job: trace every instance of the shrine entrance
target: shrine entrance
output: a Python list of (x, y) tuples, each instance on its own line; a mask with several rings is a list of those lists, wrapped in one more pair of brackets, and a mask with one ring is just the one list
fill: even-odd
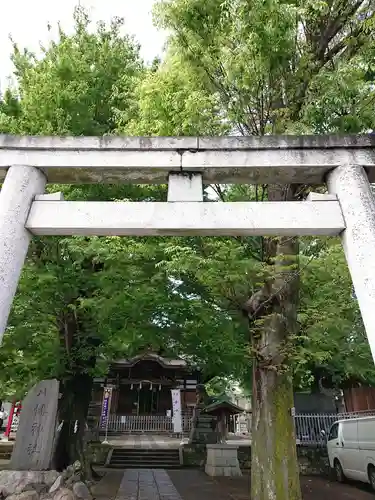
[[(341, 237), (372, 353), (375, 359), (375, 203), (370, 183), (375, 181), (375, 139), (374, 135), (354, 136), (289, 136), (197, 138), (192, 137), (158, 138), (116, 137), (37, 137), (0, 135), (0, 180), (3, 184), (0, 196), (0, 339), (4, 332), (20, 274), (32, 235), (51, 235), (156, 236), (190, 235), (223, 236), (257, 235), (304, 236), (309, 235)], [(164, 203), (141, 202), (65, 202), (60, 193), (44, 194), (46, 183), (66, 184), (79, 183), (168, 183), (168, 201)], [(212, 184), (287, 184), (328, 185), (328, 194), (311, 193), (307, 201), (212, 203), (203, 202), (203, 185)], [(149, 405), (144, 398), (143, 406)]]
[(120, 386), (117, 406), (116, 411), (119, 415), (134, 415), (138, 416), (153, 415), (159, 415), (163, 416), (167, 414), (168, 410), (171, 410), (172, 405), (171, 400), (171, 392), (169, 388), (156, 386), (152, 387), (146, 381), (133, 387), (129, 384)]

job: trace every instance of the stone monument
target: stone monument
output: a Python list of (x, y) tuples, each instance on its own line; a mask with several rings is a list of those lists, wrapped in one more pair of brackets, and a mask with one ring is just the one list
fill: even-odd
[(14, 470), (47, 470), (51, 468), (53, 455), (59, 392), (59, 382), (56, 380), (45, 380), (35, 385), (29, 392), (24, 400), (20, 417), (20, 423), (17, 431), (16, 440), (13, 451), (10, 464), (10, 468)]
[(197, 403), (194, 412), (191, 431), (189, 439), (189, 444), (213, 444), (218, 442), (218, 436), (216, 430), (217, 422), (216, 418), (204, 412), (206, 406), (209, 402), (209, 398), (205, 389), (204, 385), (198, 384), (196, 390)]

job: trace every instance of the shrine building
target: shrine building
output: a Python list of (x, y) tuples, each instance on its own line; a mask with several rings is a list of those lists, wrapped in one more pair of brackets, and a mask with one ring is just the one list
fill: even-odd
[(171, 432), (173, 428), (172, 421), (172, 390), (179, 390), (184, 430), (190, 426), (190, 421), (196, 402), (196, 385), (202, 381), (202, 373), (197, 369), (192, 367), (182, 358), (168, 358), (152, 352), (147, 352), (131, 358), (116, 361), (111, 364), (107, 377), (95, 379), (91, 407), (91, 414), (100, 415), (105, 387), (112, 387), (112, 394), (109, 412), (108, 427), (110, 433), (137, 432)]

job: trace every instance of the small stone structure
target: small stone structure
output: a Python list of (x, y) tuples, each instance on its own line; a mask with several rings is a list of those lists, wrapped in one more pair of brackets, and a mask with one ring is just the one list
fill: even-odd
[(89, 488), (91, 485), (85, 484), (81, 478), (81, 464), (76, 462), (60, 474), (55, 470), (43, 471), (22, 471), (6, 470), (0, 471), (0, 497), (9, 500), (92, 500), (92, 495)]
[(189, 440), (189, 444), (215, 444), (218, 440), (218, 435), (216, 429), (217, 423), (217, 419), (210, 415), (204, 413), (206, 405), (210, 403), (210, 400), (203, 384), (197, 384), (196, 391), (197, 403), (195, 408)]
[(241, 414), (245, 411), (237, 405), (229, 401), (223, 400), (218, 400), (205, 407), (204, 412), (209, 415), (216, 417), (217, 421), (217, 425), (216, 429), (217, 435), (217, 443), (225, 443), (228, 436), (228, 425), (230, 416)]
[[(54, 471), (25, 471), (3, 470), (0, 473), (0, 490), (2, 497), (7, 497), (20, 494), (28, 489), (31, 485), (43, 485), (44, 490), (47, 492), (59, 476), (58, 472)], [(36, 488), (40, 490), (41, 486), (38, 486)]]
[(24, 470), (39, 471), (51, 469), (55, 437), (57, 412), (59, 392), (59, 382), (56, 380), (45, 380), (34, 386), (29, 392), (24, 401), (20, 419), (20, 422), (10, 464), (10, 468), (14, 470)]
[(207, 444), (207, 458), (205, 468), (206, 474), (210, 476), (241, 476), (242, 474), (239, 466), (238, 455), (238, 446), (229, 444), (220, 443), (216, 444)]
[(206, 415), (198, 410), (195, 414), (189, 440), (189, 444), (207, 444), (211, 443), (213, 444), (217, 443), (218, 439), (218, 435), (216, 429), (216, 419), (210, 415)]

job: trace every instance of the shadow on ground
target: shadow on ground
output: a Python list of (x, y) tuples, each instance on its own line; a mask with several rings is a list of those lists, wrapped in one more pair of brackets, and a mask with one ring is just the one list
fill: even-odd
[[(211, 479), (202, 472), (197, 470), (174, 470), (168, 472), (170, 477), (183, 500), (249, 500), (250, 484), (250, 478), (247, 474), (240, 478), (219, 478)], [(301, 477), (303, 500), (374, 500), (374, 495), (367, 486), (359, 485), (343, 485), (332, 482), (316, 477)]]

